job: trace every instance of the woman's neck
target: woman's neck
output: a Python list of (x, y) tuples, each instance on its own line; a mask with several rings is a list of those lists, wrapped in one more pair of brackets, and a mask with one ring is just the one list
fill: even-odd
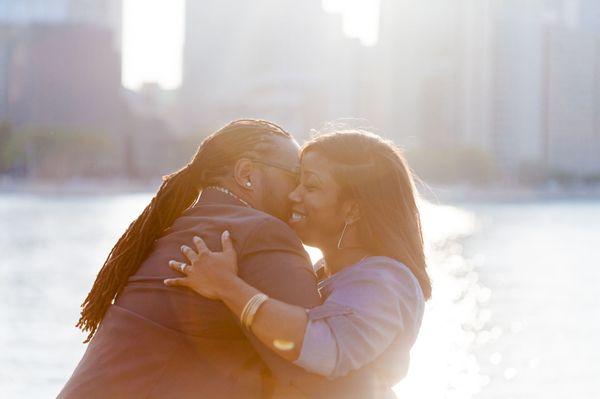
[(347, 248), (326, 250), (322, 250), (327, 270), (330, 275), (333, 275), (346, 267), (354, 264), (358, 262), (368, 255), (368, 253), (364, 248), (358, 247), (351, 248)]

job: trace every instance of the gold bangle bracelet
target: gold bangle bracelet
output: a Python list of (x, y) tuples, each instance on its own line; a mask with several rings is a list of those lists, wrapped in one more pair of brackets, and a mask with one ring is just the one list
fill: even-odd
[(255, 315), (259, 308), (269, 297), (262, 293), (260, 293), (255, 295), (248, 301), (243, 310), (240, 319), (242, 324), (245, 328), (250, 329)]
[(263, 294), (264, 296), (260, 298), (256, 301), (254, 302), (252, 307), (249, 311), (247, 316), (246, 325), (248, 329), (250, 329), (254, 320), (254, 318), (259, 308), (269, 299), (268, 296)]
[(244, 325), (245, 327), (245, 323), (244, 322), (246, 319), (248, 311), (253, 301), (255, 301), (257, 297), (260, 294), (256, 294), (248, 300), (243, 309), (240, 316), (240, 320), (243, 326)]
[(240, 320), (243, 326), (244, 325), (245, 327), (245, 321), (247, 318), (248, 311), (249, 311), (251, 307), (253, 302), (257, 300), (257, 299), (262, 294), (258, 293), (260, 294), (256, 294), (249, 299), (244, 307), (240, 316)]
[(264, 294), (259, 293), (250, 298), (244, 307), (244, 308), (240, 317), (240, 320), (242, 324), (245, 328), (248, 328), (248, 318), (251, 313), (253, 313), (254, 306), (256, 302), (260, 300)]

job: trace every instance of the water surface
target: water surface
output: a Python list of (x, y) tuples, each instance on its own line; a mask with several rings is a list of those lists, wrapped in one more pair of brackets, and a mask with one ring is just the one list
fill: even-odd
[[(400, 398), (600, 398), (600, 313), (600, 300), (596, 292), (600, 282), (600, 202), (585, 201), (556, 202), (423, 204), (422, 209), (430, 272), (433, 280), (433, 299), (428, 303), (421, 333), (412, 353), (412, 363), (408, 376), (396, 388)], [(0, 396), (8, 398), (55, 397), (83, 354), (85, 335), (74, 328), (79, 316), (79, 307), (112, 245), (150, 198), (150, 194), (122, 194), (109, 196), (0, 194), (0, 377)]]

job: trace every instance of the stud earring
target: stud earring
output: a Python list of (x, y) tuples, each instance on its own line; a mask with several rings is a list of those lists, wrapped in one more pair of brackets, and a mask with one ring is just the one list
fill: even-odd
[(250, 188), (252, 185), (253, 184), (249, 181), (248, 180), (245, 184), (246, 187)]

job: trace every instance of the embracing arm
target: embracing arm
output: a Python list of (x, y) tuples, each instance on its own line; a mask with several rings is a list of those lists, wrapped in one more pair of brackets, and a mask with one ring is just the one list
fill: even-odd
[[(289, 304), (275, 299), (270, 298), (262, 304), (256, 313), (251, 326), (251, 331), (263, 344), (286, 360), (293, 361), (298, 358), (302, 348), (303, 340), (308, 321), (307, 312), (303, 307)], [(219, 297), (239, 319), (244, 307), (253, 296), (261, 292), (235, 275), (231, 275), (227, 278), (223, 278), (220, 288)]]
[[(406, 267), (388, 258), (387, 261), (376, 260), (368, 269), (353, 272), (352, 277), (344, 286), (333, 291), (324, 303), (309, 310), (302, 306), (291, 305), (279, 300), (269, 299), (258, 309), (251, 327), (253, 334), (268, 348), (283, 358), (311, 372), (332, 378), (340, 377), (373, 361), (386, 350), (401, 332), (405, 341), (413, 341), (422, 315), (422, 298), (418, 294), (420, 289), (414, 277)], [(212, 288), (214, 297), (221, 299), (239, 319), (249, 299), (262, 291), (252, 286), (260, 287), (260, 282), (249, 284), (232, 272), (230, 264), (236, 264), (235, 252), (225, 236), (223, 243), (224, 253), (211, 253), (199, 239), (196, 244), (201, 256), (197, 259), (193, 258), (198, 255), (190, 249), (183, 251), (193, 263), (192, 270), (186, 272), (188, 281), (208, 275), (214, 277), (214, 281), (204, 285)], [(198, 290), (199, 285), (191, 282), (187, 286), (206, 296), (206, 292)], [(293, 289), (289, 282), (284, 289)]]
[[(356, 269), (344, 276), (343, 283), (337, 285), (322, 305), (309, 310), (307, 327), (300, 356), (294, 363), (306, 369), (332, 379), (344, 376), (373, 362), (390, 349), (391, 345), (395, 341), (408, 350), (416, 337), (423, 311), (423, 303), (418, 284), (410, 271), (398, 262), (372, 258), (367, 267)], [(400, 361), (405, 353), (403, 348), (393, 363)]]
[(294, 361), (299, 355), (308, 319), (306, 310), (321, 303), (316, 286), (316, 279), (309, 261), (304, 254), (298, 254), (288, 245), (280, 245), (289, 251), (274, 250), (278, 245), (275, 241), (282, 238), (271, 234), (270, 248), (265, 250), (259, 241), (242, 260), (238, 276), (237, 256), (228, 232), (224, 232), (222, 239), (223, 252), (211, 252), (200, 237), (193, 237), (197, 252), (186, 246), (182, 246), (182, 252), (189, 261), (189, 265), (174, 261), (170, 262), (170, 267), (187, 275), (183, 278), (165, 280), (165, 284), (185, 286), (206, 297), (223, 301), (240, 321), (244, 307), (255, 294), (264, 293), (270, 297), (260, 306), (255, 315), (251, 327), (252, 334), (270, 350), (287, 360)]

